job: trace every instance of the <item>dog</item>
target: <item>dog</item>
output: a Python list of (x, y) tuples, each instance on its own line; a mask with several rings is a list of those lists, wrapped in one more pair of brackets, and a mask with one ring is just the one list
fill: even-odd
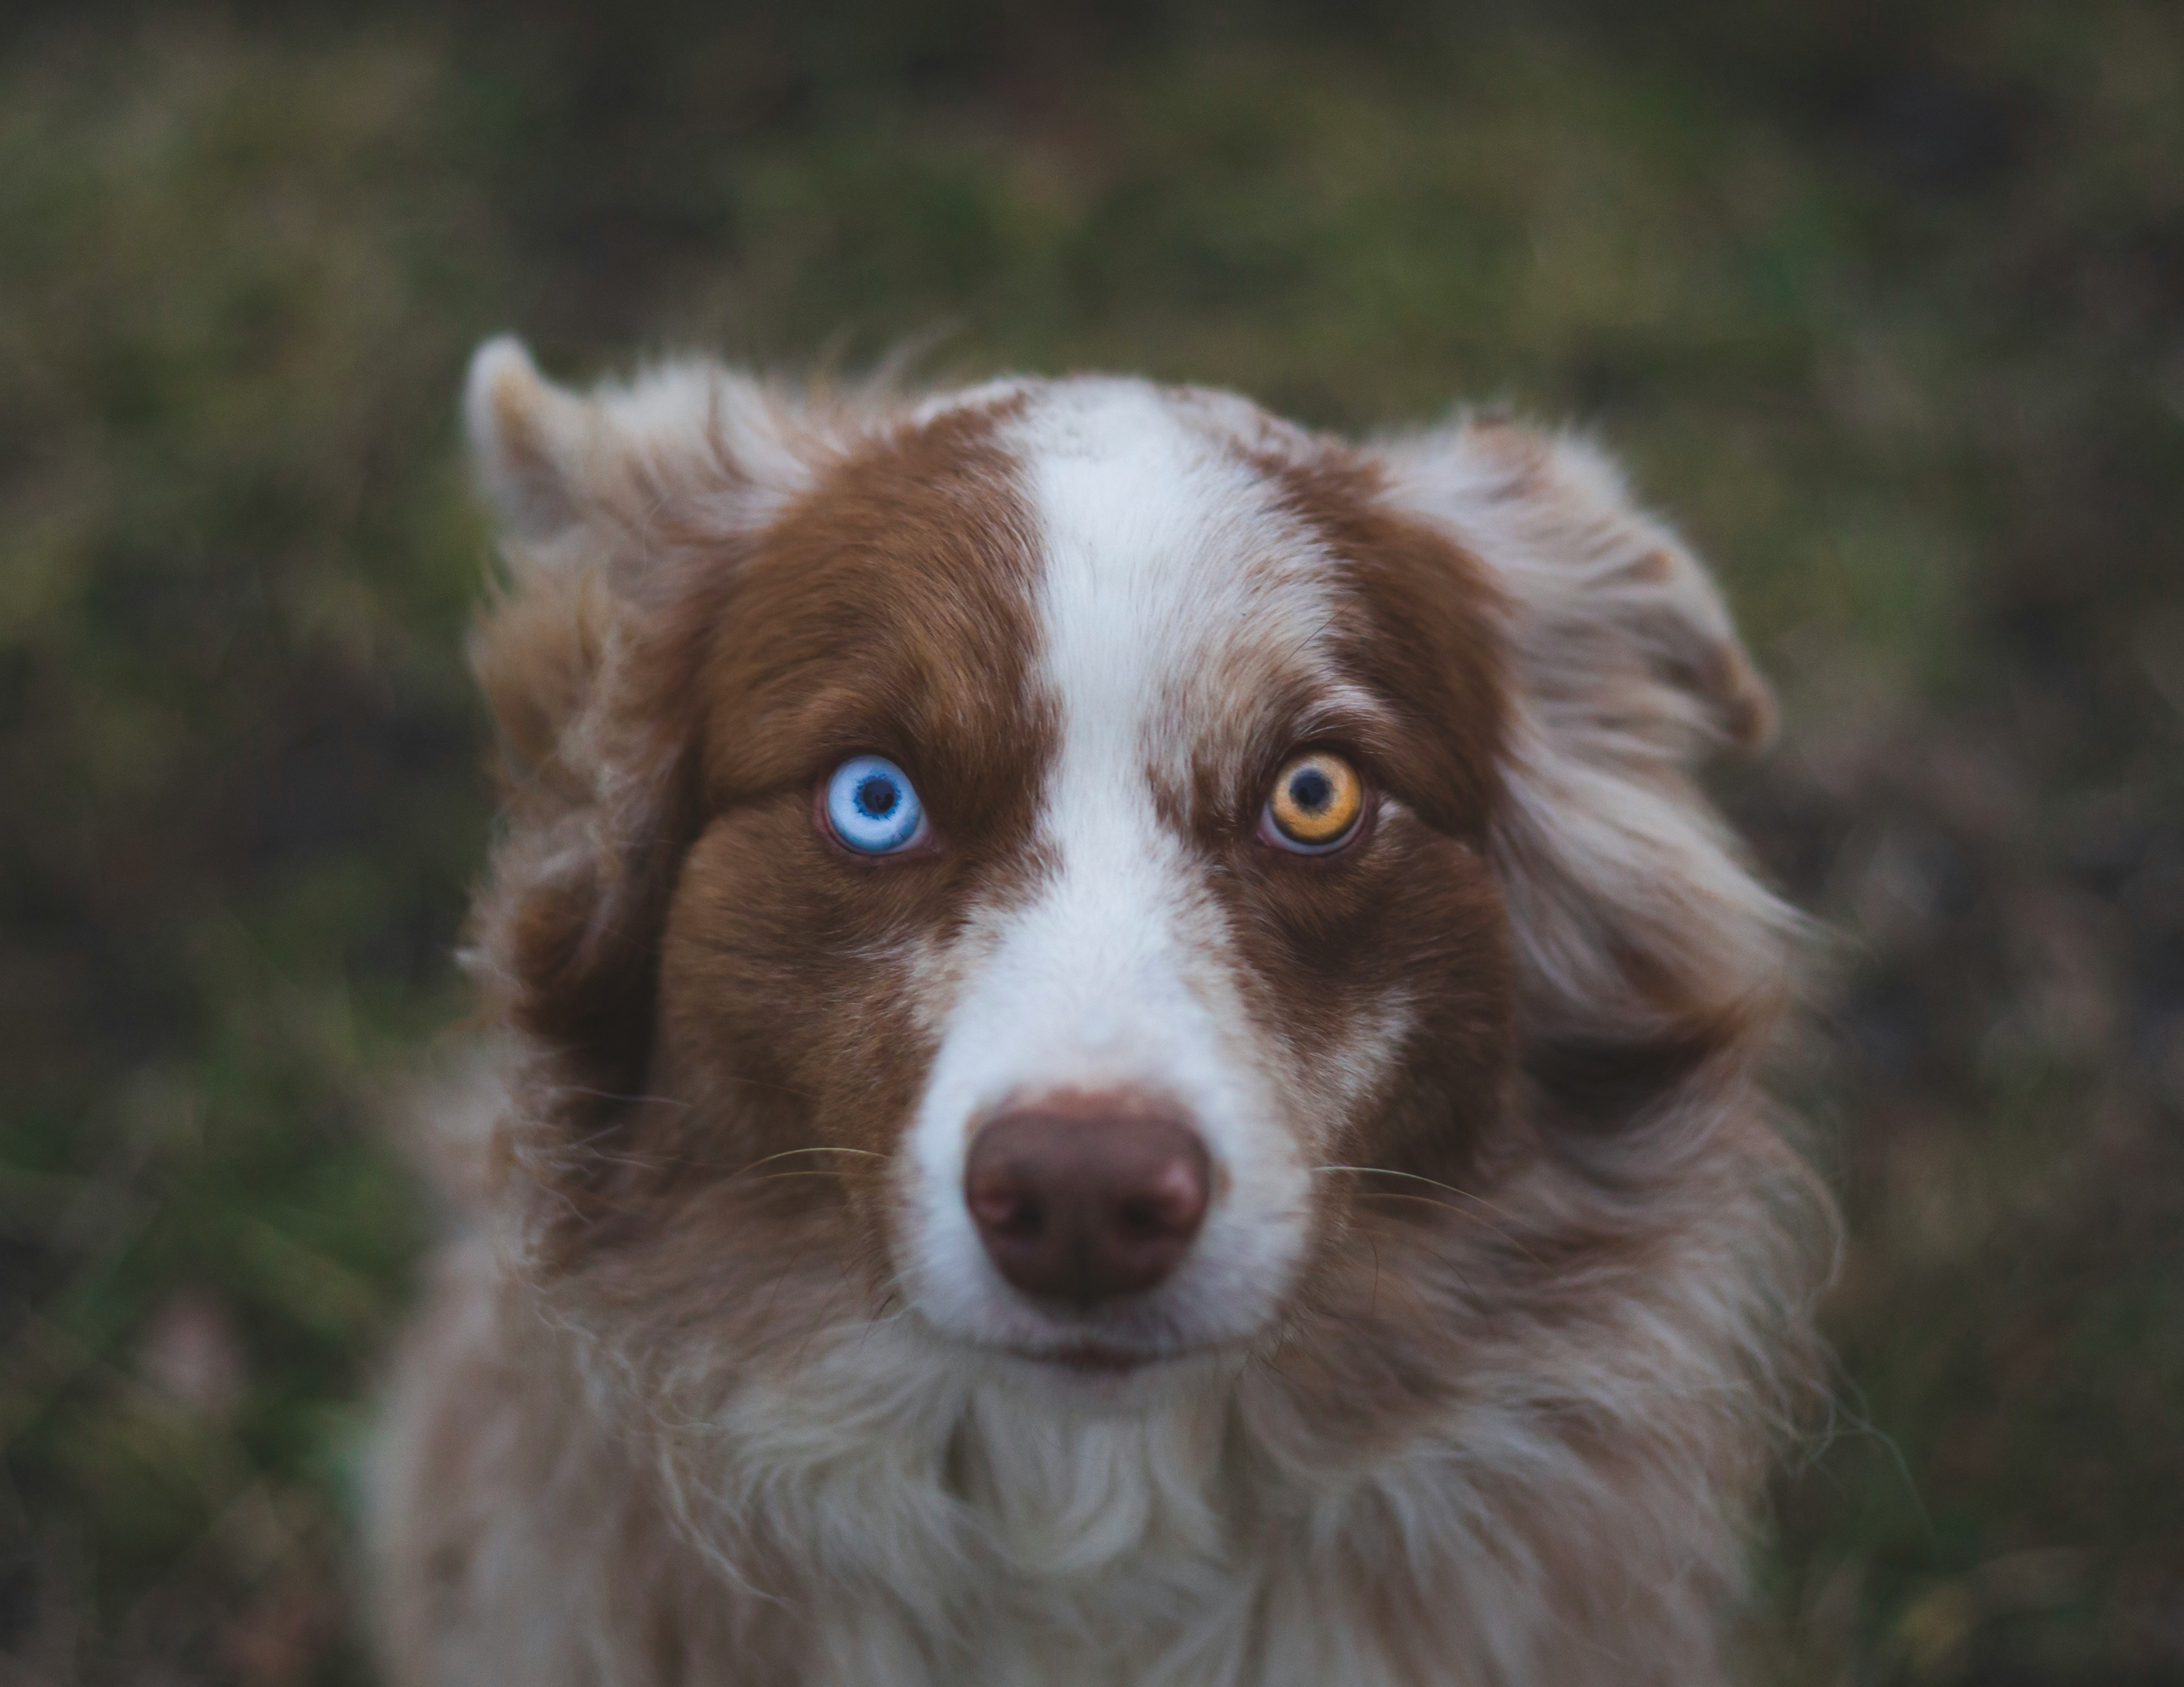
[(473, 641), (505, 808), (466, 951), (496, 1050), (474, 1100), (442, 1110), (463, 1223), (393, 1369), (369, 1506), (381, 1630), (397, 1683), (641, 1687), (1350, 1687), (1717, 1682), (1767, 1473), (1814, 1384), (1808, 1310), (1828, 1256), (1829, 1205), (1762, 1086), (1761, 1058), (1793, 992), (1799, 931), (1694, 782), (1702, 757), (1766, 738), (1773, 705), (1708, 574), (1591, 444), (1486, 415), (1362, 445), (1309, 432), (1230, 394), (1121, 378), (1010, 379), (927, 396), (793, 389), (693, 359), (577, 394), (503, 338), (475, 356), (465, 417), (506, 562)]

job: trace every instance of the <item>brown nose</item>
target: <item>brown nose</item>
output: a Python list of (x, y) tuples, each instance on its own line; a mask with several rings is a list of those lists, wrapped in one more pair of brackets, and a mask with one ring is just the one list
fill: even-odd
[(1073, 1302), (1081, 1307), (1151, 1288), (1174, 1272), (1199, 1230), (1208, 1203), (1209, 1155), (1196, 1133), (1173, 1115), (1126, 1095), (1059, 1096), (998, 1114), (980, 1130), (971, 1147), (965, 1178), (965, 1198), (989, 1255), (1005, 1278), (1027, 1294)]

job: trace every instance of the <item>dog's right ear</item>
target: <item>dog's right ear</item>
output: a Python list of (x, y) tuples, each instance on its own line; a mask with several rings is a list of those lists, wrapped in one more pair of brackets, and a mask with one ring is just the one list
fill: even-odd
[[(581, 394), (547, 381), (520, 343), (504, 337), (482, 345), (471, 363), (463, 407), (476, 476), (499, 521), (504, 576), (472, 634), (471, 660), (497, 727), (497, 760), (508, 821), (477, 906), (471, 961), (490, 1017), (518, 1031), (551, 1067), (553, 1094), (622, 1095), (641, 1088), (649, 1050), (655, 952), (676, 868), (698, 822), (694, 788), (702, 665), (737, 558), (808, 473), (812, 454), (805, 415), (749, 378), (704, 361), (677, 363)], [(564, 1140), (599, 1128), (597, 1118), (561, 1122)]]
[(805, 484), (811, 453), (803, 418), (754, 380), (706, 361), (677, 362), (580, 394), (547, 381), (520, 341), (505, 336), (486, 342), (472, 357), (462, 409), (476, 479), (498, 521), (505, 572), (472, 638), (472, 661), (499, 730), (503, 774), (511, 801), (560, 795), (581, 802), (587, 781), (585, 733), (619, 702), (608, 697), (617, 647), (671, 629), (698, 553), (716, 562)]
[(503, 582), (476, 622), (471, 642), (471, 665), (496, 727), (497, 770), (511, 805), (555, 791), (571, 802), (582, 800), (576, 766), (557, 766), (564, 739), (595, 688), (610, 619), (601, 548), (585, 543), (583, 479), (586, 462), (603, 443), (594, 413), (584, 401), (545, 381), (519, 341), (506, 336), (487, 342), (473, 355), (462, 407), (476, 479), (499, 523), (504, 564)]
[(465, 385), (462, 412), (477, 478), (509, 537), (519, 541), (547, 541), (577, 524), (585, 468), (600, 441), (600, 419), (592, 405), (544, 380), (521, 340), (503, 335), (482, 343), (472, 357)]
[(550, 546), (580, 530), (606, 539), (640, 533), (664, 515), (733, 526), (802, 487), (808, 479), (811, 434), (808, 413), (751, 377), (706, 359), (682, 359), (655, 365), (628, 382), (607, 382), (581, 394), (557, 386), (543, 376), (520, 340), (504, 335), (484, 342), (473, 356), (464, 392), (464, 417), (476, 474), (509, 540), (524, 545)]

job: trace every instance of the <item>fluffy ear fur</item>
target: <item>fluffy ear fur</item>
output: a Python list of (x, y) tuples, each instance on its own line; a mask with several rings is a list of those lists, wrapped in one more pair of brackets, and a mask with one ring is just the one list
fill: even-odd
[(755, 381), (700, 359), (664, 365), (627, 383), (608, 383), (579, 396), (545, 381), (520, 342), (506, 336), (483, 343), (471, 362), (462, 407), (476, 475), (501, 528), (508, 587), (490, 606), (473, 642), (473, 658), (508, 754), (507, 772), (520, 781), (542, 771), (588, 707), (599, 700), (599, 676), (616, 623), (671, 610), (686, 571), (677, 565), (694, 545), (727, 543), (759, 526), (808, 482), (811, 439), (804, 415)]
[(503, 338), (482, 346), (472, 364), (463, 406), (477, 476), (502, 525), (504, 581), (473, 632), (471, 658), (497, 727), (503, 797), (517, 820), (497, 850), (478, 908), (471, 959), (492, 1017), (526, 1034), (536, 1085), (514, 1147), (553, 1156), (603, 1131), (617, 1099), (642, 1090), (651, 1046), (655, 949), (675, 870), (695, 825), (694, 712), (686, 705), (727, 560), (805, 481), (804, 418), (755, 382), (705, 362), (666, 365), (633, 381), (579, 396), (548, 382), (518, 342)]
[(591, 405), (545, 381), (521, 341), (504, 335), (482, 343), (472, 357), (463, 397), (464, 421), (478, 479), (504, 530), (513, 539), (547, 540), (577, 524), (587, 464), (605, 445), (602, 415)]
[(1795, 917), (1752, 877), (1731, 838), (1690, 791), (1691, 766), (1719, 746), (1756, 747), (1771, 732), (1774, 709), (1709, 576), (1668, 529), (1634, 508), (1617, 470), (1591, 446), (1496, 421), (1474, 419), (1385, 448), (1391, 494), (1484, 560), (1506, 594), (1516, 691), (1506, 793), (1494, 843), (1512, 899), (1526, 997), (1529, 1068), (1576, 1122), (1607, 1123), (1716, 1061), (1746, 1058), (1780, 1005), (1783, 945)]

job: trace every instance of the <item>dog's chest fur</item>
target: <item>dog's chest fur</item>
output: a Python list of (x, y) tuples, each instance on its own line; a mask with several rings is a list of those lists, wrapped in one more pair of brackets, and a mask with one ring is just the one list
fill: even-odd
[[(407, 1367), (381, 1480), (435, 1496), (401, 1519), (403, 1558), (464, 1564), (462, 1580), (415, 1601), (399, 1620), (437, 1630), (437, 1680), (548, 1686), (597, 1682), (778, 1683), (802, 1687), (1379, 1687), (1545, 1681), (1679, 1684), (1711, 1679), (1722, 1592), (1733, 1583), (1739, 1540), (1722, 1498), (1751, 1479), (1755, 1377), (1711, 1400), (1661, 1398), (1678, 1361), (1631, 1327), (1574, 1331), (1559, 1352), (1480, 1350), (1474, 1384), (1384, 1445), (1357, 1444), (1300, 1414), (1286, 1391), (1220, 1370), (1150, 1411), (1062, 1411), (1020, 1380), (967, 1372), (884, 1328), (823, 1337), (794, 1380), (710, 1401), (677, 1400), (632, 1428), (628, 1362), (560, 1331), (479, 1246), (460, 1256)], [(1752, 1217), (1718, 1211), (1719, 1229), (1664, 1272), (1630, 1323), (1655, 1322)], [(1765, 1311), (1757, 1304), (1720, 1309), (1741, 1322)]]
[(1535, 1543), (1518, 1530), (1496, 1542), (1474, 1531), (1500, 1505), (1465, 1479), (1464, 1425), (1451, 1418), (1381, 1464), (1308, 1473), (1282, 1466), (1243, 1420), (1234, 1390), (1215, 1384), (1201, 1397), (1130, 1418), (1052, 1422), (1009, 1386), (976, 1388), (946, 1417), (900, 1425), (900, 1440), (872, 1442), (869, 1425), (844, 1426), (840, 1456), (798, 1497), (803, 1517), (777, 1518), (819, 1550), (812, 1638), (814, 1679), (843, 1683), (1056, 1684), (1056, 1687), (1296, 1687), (1530, 1678), (1558, 1649), (1497, 1616), (1519, 1600)]

